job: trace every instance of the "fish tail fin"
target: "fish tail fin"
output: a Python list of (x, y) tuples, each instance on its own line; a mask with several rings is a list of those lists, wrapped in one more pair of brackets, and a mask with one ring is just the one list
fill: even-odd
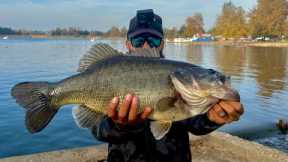
[(51, 99), (51, 98), (48, 93), (49, 93), (49, 86), (50, 86), (48, 82), (24, 82), (18, 84), (13, 87), (11, 91), (11, 95), (15, 98), (17, 103), (22, 106), (26, 109), (26, 115), (25, 119), (26, 127), (30, 133), (35, 133), (40, 131), (45, 128), (57, 112), (58, 108), (50, 103)]

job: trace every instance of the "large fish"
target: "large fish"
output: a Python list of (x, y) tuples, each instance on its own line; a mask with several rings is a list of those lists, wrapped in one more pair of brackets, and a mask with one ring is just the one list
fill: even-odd
[(114, 96), (119, 96), (122, 102), (127, 93), (132, 93), (139, 96), (140, 101), (139, 114), (145, 106), (150, 106), (155, 109), (149, 117), (151, 120), (151, 131), (156, 139), (160, 139), (169, 131), (172, 122), (186, 119), (205, 112), (221, 99), (228, 100), (239, 101), (240, 97), (237, 91), (231, 88), (229, 82), (229, 78), (222, 74), (212, 69), (206, 69), (192, 64), (164, 59), (159, 58), (156, 50), (150, 49), (141, 49), (137, 51), (132, 55), (128, 55), (117, 51), (106, 44), (98, 44), (93, 46), (84, 57), (80, 60), (79, 73), (55, 83), (43, 82), (25, 82), (15, 85), (12, 89), (11, 93), (18, 103), (26, 109), (26, 126), (30, 133), (40, 132), (46, 126), (61, 107), (68, 104), (79, 104), (79, 107), (73, 110), (73, 115), (78, 125), (87, 128), (91, 128), (106, 112), (107, 105)]

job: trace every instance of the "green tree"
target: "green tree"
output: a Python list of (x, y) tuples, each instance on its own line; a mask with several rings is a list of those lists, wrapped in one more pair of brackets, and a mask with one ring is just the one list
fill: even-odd
[(228, 2), (223, 4), (222, 11), (221, 15), (217, 17), (216, 23), (214, 27), (211, 31), (214, 35), (221, 35), (226, 38), (237, 38), (248, 35), (248, 31), (247, 22), (245, 16), (245, 11), (241, 8), (243, 7), (236, 7), (232, 2)]
[[(56, 29), (49, 32), (50, 35), (55, 36), (86, 36), (90, 34), (90, 32), (86, 30), (80, 30), (80, 28), (72, 27), (68, 27), (70, 28), (56, 28)], [(22, 32), (23, 34), (23, 31)]]
[(184, 25), (182, 25), (177, 32), (177, 36), (184, 37), (185, 36), (186, 26)]
[(0, 27), (0, 34), (5, 34), (9, 35), (12, 34), (16, 34), (16, 33), (13, 29), (5, 27)]
[(250, 21), (249, 20), (250, 31), (251, 35), (255, 37), (258, 36), (265, 36), (278, 37), (284, 34), (286, 29), (285, 28), (285, 20), (287, 20), (288, 10), (288, 1), (284, 0), (258, 0), (258, 3), (256, 7), (252, 11), (249, 15)]

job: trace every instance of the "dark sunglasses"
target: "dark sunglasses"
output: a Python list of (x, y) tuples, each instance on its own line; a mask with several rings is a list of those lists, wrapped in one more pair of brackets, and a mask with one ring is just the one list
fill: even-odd
[(138, 48), (142, 47), (144, 45), (145, 41), (148, 43), (151, 48), (156, 48), (160, 46), (161, 44), (162, 38), (157, 37), (153, 36), (138, 36), (130, 38), (130, 42), (131, 41), (133, 47)]

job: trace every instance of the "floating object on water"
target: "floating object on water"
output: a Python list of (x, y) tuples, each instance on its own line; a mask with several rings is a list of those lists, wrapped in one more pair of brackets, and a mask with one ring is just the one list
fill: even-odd
[(93, 36), (90, 40), (90, 42), (95, 42), (96, 38), (94, 37)]
[(281, 132), (286, 134), (288, 131), (288, 121), (283, 119), (279, 119), (277, 124), (276, 125), (277, 127)]

